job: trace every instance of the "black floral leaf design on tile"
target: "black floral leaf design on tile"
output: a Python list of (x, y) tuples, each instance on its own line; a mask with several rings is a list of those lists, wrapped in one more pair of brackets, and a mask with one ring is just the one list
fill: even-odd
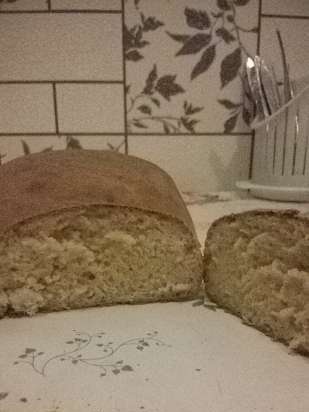
[(248, 4), (250, 0), (233, 0), (233, 3), (237, 6), (244, 6)]
[(224, 126), (224, 131), (225, 133), (229, 133), (233, 131), (236, 125), (236, 124), (238, 117), (238, 113), (237, 113), (225, 121)]
[(9, 393), (7, 392), (0, 392), (0, 401), (4, 399), (8, 396)]
[(132, 366), (128, 365), (124, 365), (121, 369), (121, 370), (129, 372), (132, 372), (134, 369), (133, 370)]
[(152, 110), (150, 106), (144, 104), (140, 106), (139, 105), (138, 110), (142, 113), (150, 115), (152, 114)]
[(246, 125), (250, 126), (251, 120), (252, 120), (251, 118), (251, 114), (249, 110), (245, 107), (245, 104), (243, 107), (242, 113), (242, 117)]
[[(158, 115), (154, 114), (155, 110), (161, 107), (161, 103), (159, 97), (163, 97), (168, 103), (175, 96), (186, 91), (176, 81), (176, 75), (167, 75), (159, 76), (157, 66), (154, 64), (146, 79), (143, 91), (135, 96), (130, 98), (130, 104), (128, 108), (128, 127), (131, 132), (132, 127), (139, 129), (146, 129), (154, 123), (161, 126), (165, 134), (177, 133), (190, 131), (195, 134), (194, 127), (200, 121), (196, 119), (192, 119), (192, 116), (204, 109), (203, 107), (194, 106), (185, 100), (183, 107), (184, 113), (178, 116), (164, 115)], [(139, 116), (137, 112), (133, 117), (131, 113), (136, 110), (144, 116)], [(136, 105), (137, 101), (141, 104)]]
[(199, 30), (204, 30), (210, 27), (210, 20), (208, 15), (206, 11), (198, 10), (191, 8), (186, 7), (185, 10), (186, 21), (189, 27), (195, 28)]
[(160, 99), (154, 98), (156, 97), (151, 97), (151, 101), (159, 108), (161, 104), (159, 100)]
[(220, 99), (217, 101), (227, 109), (231, 110), (232, 109), (236, 109), (242, 105), (241, 103), (235, 103), (230, 100), (226, 99)]
[(142, 59), (143, 59), (143, 55), (137, 50), (130, 50), (132, 51), (128, 51), (125, 56), (126, 60), (136, 62)]
[(67, 137), (66, 135), (66, 149), (83, 149), (83, 148), (81, 144), (78, 139), (77, 139), (72, 136), (68, 135)]
[(141, 0), (134, 0), (134, 4), (137, 9), (139, 6), (139, 4)]
[(235, 36), (228, 30), (226, 28), (222, 27), (221, 27), (216, 30), (216, 35), (224, 40), (224, 42), (228, 44), (236, 40)]
[(235, 79), (238, 74), (242, 64), (242, 54), (240, 46), (231, 53), (224, 57), (224, 58), (221, 63), (220, 75), (221, 81), (221, 88), (225, 87), (228, 83)]
[(203, 110), (203, 107), (194, 107), (192, 104), (185, 101), (183, 107), (184, 107), (184, 111), (186, 115), (192, 115), (197, 113)]
[(125, 25), (124, 26), (124, 49), (127, 51), (132, 48), (141, 48), (146, 45), (143, 41), (141, 44), (142, 31), (141, 27), (137, 25), (136, 25), (130, 29)]
[(124, 42), (125, 58), (129, 61), (136, 62), (140, 60), (144, 57), (140, 50), (149, 45), (149, 41), (144, 39), (144, 35), (148, 33), (156, 30), (162, 26), (164, 26), (164, 23), (153, 16), (146, 17), (143, 13), (139, 13), (140, 22), (129, 29), (125, 24), (124, 27)]
[(32, 348), (26, 348), (25, 351), (26, 354), (28, 354), (36, 352), (36, 349)]
[(209, 47), (203, 52), (203, 53), (200, 59), (196, 65), (194, 67), (191, 74), (191, 80), (193, 80), (197, 77), (203, 73), (208, 70), (214, 61), (216, 54), (216, 47), (217, 46), (213, 45)]
[(165, 32), (174, 40), (181, 43), (184, 43), (189, 40), (191, 36), (190, 35), (182, 34), (175, 34), (168, 31)]
[(231, 9), (231, 7), (230, 0), (217, 0), (217, 5), (219, 9), (226, 11)]
[(0, 0), (0, 5), (3, 3), (7, 3), (8, 4), (17, 2), (19, 0)]
[(160, 77), (157, 82), (155, 88), (158, 93), (167, 100), (170, 101), (170, 98), (180, 93), (184, 93), (185, 90), (182, 87), (182, 86), (175, 82), (176, 78), (176, 75), (165, 75), (161, 77)]
[(31, 151), (29, 146), (25, 140), (24, 142), (23, 138), (21, 141), (22, 145), (22, 147), (24, 155), (28, 155), (31, 154)]
[(141, 13), (142, 29), (144, 32), (153, 31), (154, 31), (165, 24), (164, 23), (151, 16), (146, 18), (143, 13)]
[(183, 46), (176, 54), (176, 56), (192, 54), (195, 54), (202, 50), (205, 47), (211, 42), (212, 37), (210, 34), (204, 33), (197, 33), (191, 37), (185, 42)]
[[(221, 88), (225, 88), (235, 79), (241, 76), (241, 67), (245, 56), (250, 56), (242, 40), (243, 33), (257, 33), (257, 28), (248, 28), (241, 26), (237, 20), (237, 11), (239, 7), (248, 5), (249, 0), (216, 0), (217, 10), (198, 10), (186, 8), (184, 12), (186, 21), (189, 26), (199, 31), (189, 37), (187, 33), (178, 33), (176, 34), (166, 31), (167, 35), (176, 42), (182, 43), (182, 48), (175, 54), (180, 58), (187, 54), (193, 55), (201, 52), (194, 64), (190, 74), (191, 80), (194, 80), (203, 74), (206, 73), (220, 54), (218, 49), (225, 45), (235, 44), (234, 50), (225, 55), (220, 63), (220, 73)], [(232, 131), (236, 125), (237, 119), (241, 118), (248, 125), (250, 111), (248, 112), (244, 109), (245, 103), (239, 103), (227, 102), (228, 99), (221, 99), (220, 104), (230, 112), (225, 125), (225, 130)], [(185, 47), (187, 42), (190, 45), (191, 38), (198, 34), (201, 34), (200, 30), (206, 31), (203, 34), (211, 36), (209, 43), (202, 47), (198, 41), (190, 48)], [(192, 122), (185, 120), (185, 126), (186, 130), (195, 126)]]
[(143, 129), (147, 129), (147, 126), (139, 120), (137, 119), (133, 119), (132, 122), (135, 127)]
[(154, 89), (156, 80), (158, 79), (157, 68), (156, 64), (155, 64), (149, 74), (146, 80), (146, 83), (142, 93), (148, 95), (150, 95), (154, 93)]
[(186, 130), (192, 133), (196, 132), (195, 131), (194, 127), (198, 122), (198, 121), (194, 119), (190, 119), (186, 117), (181, 117), (181, 121)]

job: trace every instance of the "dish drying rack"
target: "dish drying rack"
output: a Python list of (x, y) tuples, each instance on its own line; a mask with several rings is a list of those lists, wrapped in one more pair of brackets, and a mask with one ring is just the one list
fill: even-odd
[(250, 181), (240, 181), (236, 183), (238, 188), (249, 190), (254, 196), (268, 199), (286, 201), (309, 202), (309, 109), (309, 79), (307, 79), (295, 82), (297, 92), (295, 96), (274, 113), (266, 118), (262, 121), (253, 122), (252, 127), (255, 131), (252, 171), (252, 177)]
[(281, 34), (278, 29), (276, 30), (281, 56), (283, 73), (282, 94), (280, 92), (274, 67), (268, 65), (259, 55), (252, 58), (248, 56), (244, 72), (244, 95), (249, 103), (249, 111), (251, 119), (251, 127), (255, 132), (251, 181), (237, 182), (237, 188), (250, 190), (254, 196), (273, 200), (307, 202), (309, 201), (309, 167), (308, 160), (309, 84), (309, 77), (296, 82), (291, 80), (289, 67)]

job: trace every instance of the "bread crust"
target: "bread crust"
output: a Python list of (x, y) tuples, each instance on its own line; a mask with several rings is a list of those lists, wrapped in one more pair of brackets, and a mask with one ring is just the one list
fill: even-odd
[(34, 218), (51, 214), (57, 214), (62, 211), (97, 205), (120, 206), (143, 210), (174, 218), (183, 223), (196, 239), (196, 234), (191, 217), (177, 188), (171, 177), (156, 165), (133, 156), (124, 155), (110, 151), (86, 150), (64, 150), (32, 154), (18, 158), (4, 164), (0, 169), (0, 186), (2, 191), (0, 206), (0, 233), (4, 233), (19, 224), (30, 221)]

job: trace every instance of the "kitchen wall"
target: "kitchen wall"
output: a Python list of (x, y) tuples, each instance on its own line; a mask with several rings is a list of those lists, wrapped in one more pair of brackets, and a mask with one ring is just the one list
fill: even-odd
[(306, 75), (309, 67), (309, 0), (50, 0), (0, 0), (0, 151), (2, 163), (20, 155), (43, 150), (74, 148), (110, 149), (143, 157), (156, 163), (172, 175), (182, 190), (197, 190), (202, 192), (232, 189), (237, 179), (246, 179), (249, 174), (252, 136), (248, 125), (248, 114), (243, 105), (241, 82), (241, 67), (247, 55), (259, 53), (275, 65), (279, 78), (281, 73), (275, 28), (280, 29), (285, 45), (291, 73), (298, 78)]

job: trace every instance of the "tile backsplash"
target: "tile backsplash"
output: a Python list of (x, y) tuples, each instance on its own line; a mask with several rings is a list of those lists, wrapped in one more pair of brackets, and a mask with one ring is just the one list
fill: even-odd
[(251, 159), (252, 134), (248, 124), (248, 115), (243, 105), (241, 78), (242, 66), (247, 56), (259, 53), (274, 65), (280, 78), (279, 50), (275, 34), (275, 28), (280, 29), (285, 45), (291, 73), (297, 78), (306, 76), (309, 62), (308, 36), (309, 30), (309, 2), (305, 0), (44, 0), (0, 0), (0, 9), (0, 158), (2, 163), (31, 152), (72, 148), (110, 149), (139, 156), (156, 163), (170, 173), (182, 190), (213, 191), (234, 189), (236, 180), (248, 178)]

